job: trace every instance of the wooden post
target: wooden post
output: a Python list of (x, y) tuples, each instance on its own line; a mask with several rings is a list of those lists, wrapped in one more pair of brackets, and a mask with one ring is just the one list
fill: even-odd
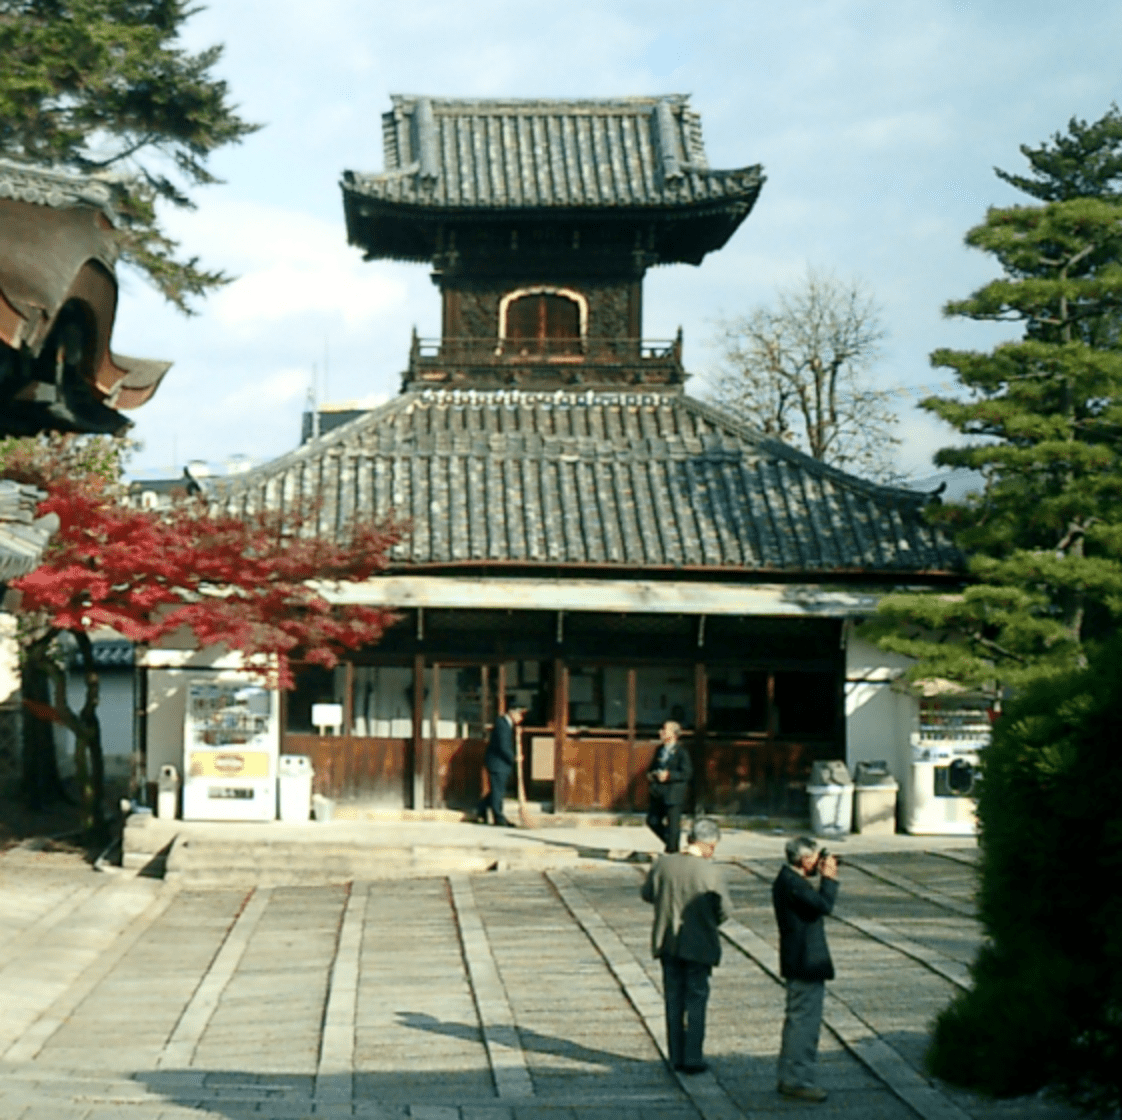
[(425, 761), (425, 767), (427, 794), (427, 807), (438, 808), (444, 805), (440, 794), (437, 770), (437, 760), (439, 752), (440, 677), (440, 664), (435, 662), (431, 667), (433, 679), (431, 694), (431, 714), (430, 733)]
[(709, 695), (707, 665), (703, 662), (696, 662), (695, 667), (695, 742), (694, 763), (695, 781), (694, 786), (695, 812), (710, 811), (714, 808), (707, 800), (711, 792), (708, 779), (708, 761), (707, 752)]
[(341, 734), (349, 738), (353, 733), (353, 703), (354, 681), (354, 664), (349, 660), (344, 663), (343, 725)]
[(414, 657), (413, 732), (413, 742), (411, 806), (415, 811), (424, 808), (423, 733), (424, 705), (424, 678), (425, 674), (424, 655), (418, 652)]
[(553, 664), (553, 687), (554, 696), (553, 713), (554, 747), (554, 811), (558, 812), (567, 807), (567, 791), (563, 763), (568, 711), (568, 674), (563, 660), (557, 657)]
[(628, 739), (629, 748), (634, 749), (636, 742), (637, 704), (637, 673), (635, 668), (628, 668), (627, 673), (627, 705)]
[(778, 768), (777, 763), (776, 737), (779, 713), (776, 705), (775, 684), (775, 671), (769, 671), (767, 675), (767, 712), (766, 733), (764, 742), (765, 756), (764, 771), (767, 776), (769, 809), (774, 808), (777, 800), (775, 775)]

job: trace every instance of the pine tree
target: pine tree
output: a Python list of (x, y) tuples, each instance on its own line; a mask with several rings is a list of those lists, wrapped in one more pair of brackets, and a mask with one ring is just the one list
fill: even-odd
[(1036, 148), (1021, 144), (1020, 150), (1032, 167), (1031, 177), (1014, 174), (995, 168), (997, 176), (1030, 196), (1045, 202), (1062, 201), (1080, 197), (1117, 198), (1122, 194), (1122, 115), (1115, 104), (1104, 116), (1090, 125), (1075, 118), (1070, 119), (1067, 135), (1055, 133), (1051, 141)]
[(157, 204), (192, 208), (191, 188), (219, 182), (206, 165), (211, 153), (246, 136), (260, 127), (242, 120), (230, 104), (226, 83), (212, 76), (222, 47), (190, 53), (177, 44), (181, 28), (193, 12), (185, 0), (0, 0), (0, 154), (89, 174), (114, 174), (124, 191), (119, 207), (126, 224), (122, 239), (122, 258), (137, 267), (172, 304), (189, 312), (191, 298), (202, 296), (230, 279), (222, 272), (201, 268), (197, 258), (178, 255), (178, 246), (160, 227)]
[[(1005, 273), (967, 298), (947, 304), (945, 313), (981, 321), (1023, 323), (1023, 338), (985, 353), (944, 349), (931, 355), (934, 366), (953, 370), (965, 395), (930, 397), (921, 404), (971, 440), (936, 454), (938, 465), (975, 469), (985, 479), (981, 495), (967, 503), (933, 508), (932, 516), (950, 529), (969, 560), (970, 581), (959, 595), (897, 595), (886, 597), (876, 626), (884, 646), (918, 658), (913, 677), (944, 677), (974, 687), (998, 688), (1023, 682), (1034, 675), (1084, 665), (1090, 648), (1114, 630), (1122, 607), (1122, 359), (1118, 343), (1122, 309), (1122, 202), (1111, 195), (1108, 180), (1099, 175), (1105, 197), (1067, 197), (1039, 206), (992, 208), (983, 224), (969, 231), (966, 243), (994, 255)], [(1049, 190), (1061, 196), (1075, 183), (1086, 183), (1065, 164), (1051, 174)], [(1122, 166), (1122, 130), (1110, 143)], [(1122, 125), (1113, 109), (1104, 120)], [(1037, 151), (1036, 169), (1049, 166)], [(1098, 166), (1113, 164), (1099, 151)]]
[(938, 1016), (928, 1062), (936, 1076), (1003, 1096), (1051, 1087), (1090, 1109), (1117, 1110), (1122, 1103), (1122, 990), (1118, 893), (1111, 889), (1122, 857), (1117, 801), (1122, 586), (1122, 224), (1122, 119), (1114, 107), (1094, 125), (1072, 120), (1068, 133), (1026, 153), (1034, 176), (999, 175), (1043, 204), (992, 209), (966, 241), (996, 258), (1004, 274), (965, 299), (947, 304), (947, 313), (980, 321), (1021, 323), (1024, 336), (985, 353), (939, 349), (932, 364), (955, 371), (961, 395), (931, 397), (922, 404), (970, 440), (937, 453), (938, 464), (980, 471), (983, 491), (974, 500), (933, 509), (968, 558), (968, 575), (959, 594), (889, 595), (873, 625), (884, 646), (917, 657), (912, 678), (942, 677), (1008, 698), (983, 757), (980, 793), (980, 916), (987, 939), (972, 969), (973, 985)]

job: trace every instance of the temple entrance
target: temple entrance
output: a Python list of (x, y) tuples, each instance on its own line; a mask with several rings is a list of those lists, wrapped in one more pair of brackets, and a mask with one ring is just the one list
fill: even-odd
[[(474, 809), (484, 789), (483, 755), (494, 720), (511, 703), (528, 709), (522, 729), (524, 787), (529, 801), (561, 810), (643, 811), (647, 801), (646, 772), (663, 720), (677, 721), (694, 764), (693, 797), (708, 812), (799, 814), (805, 807), (805, 780), (815, 759), (845, 757), (844, 668), (837, 621), (709, 618), (700, 647), (698, 620), (687, 616), (576, 612), (561, 620), (545, 612), (430, 611), (420, 632), (416, 617), (407, 617), (359, 662), (327, 670), (306, 665), (288, 697), (283, 751), (312, 755), (318, 792), (343, 800), (408, 809)], [(311, 723), (314, 704), (335, 705), (340, 726), (319, 729)]]
[(472, 808), (482, 793), (484, 778), (483, 757), (494, 720), (510, 706), (517, 705), (528, 709), (522, 728), (523, 752), (523, 778), (528, 797), (533, 800), (552, 800), (552, 765), (544, 767), (542, 740), (547, 737), (552, 763), (550, 664), (530, 660), (505, 662), (440, 662), (425, 668), (425, 715), (421, 731), (422, 784), (425, 805), (436, 808)]

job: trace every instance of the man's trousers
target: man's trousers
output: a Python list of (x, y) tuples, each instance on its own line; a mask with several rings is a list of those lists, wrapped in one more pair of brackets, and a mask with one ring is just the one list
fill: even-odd
[(697, 1066), (703, 1063), (703, 1046), (711, 966), (674, 956), (664, 956), (660, 958), (662, 967), (667, 1036), (671, 1064), (676, 1068), (682, 1066)]
[(824, 998), (824, 983), (787, 979), (786, 984), (786, 1008), (778, 1066), (778, 1081), (782, 1084), (800, 1087), (815, 1087), (815, 1070)]
[(480, 801), (477, 808), (477, 815), (486, 823), (488, 808), (492, 815), (492, 823), (497, 824), (505, 822), (503, 803), (504, 794), (512, 771), (508, 768), (493, 769), (488, 766), (489, 790)]
[(680, 804), (668, 804), (661, 798), (651, 794), (646, 821), (647, 825), (663, 842), (667, 853), (679, 852), (681, 827), (682, 808)]

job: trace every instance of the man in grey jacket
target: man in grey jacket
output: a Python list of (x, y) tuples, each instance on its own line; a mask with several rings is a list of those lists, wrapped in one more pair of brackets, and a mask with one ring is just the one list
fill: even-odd
[(706, 818), (695, 821), (685, 852), (667, 854), (658, 859), (641, 888), (641, 897), (655, 906), (652, 934), (652, 955), (661, 960), (669, 1056), (675, 1071), (695, 1075), (708, 1069), (702, 1053), (711, 968), (720, 962), (721, 946), (717, 927), (731, 915), (731, 902), (721, 872), (711, 861), (720, 837), (719, 825)]

